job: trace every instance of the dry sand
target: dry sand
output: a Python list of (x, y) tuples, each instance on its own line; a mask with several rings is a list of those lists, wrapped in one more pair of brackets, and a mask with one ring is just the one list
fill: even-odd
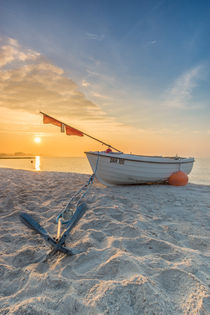
[(34, 172), (6, 169), (0, 169), (0, 213), (1, 217), (0, 248), (0, 314), (131, 314), (210, 314), (210, 299), (208, 291), (210, 284), (210, 253), (209, 249), (210, 229), (210, 186), (188, 184), (184, 187), (175, 187), (164, 185), (143, 186), (105, 187), (95, 181), (87, 198), (88, 209), (67, 240), (67, 247), (79, 249), (81, 253), (71, 257), (59, 253), (47, 262), (41, 262), (50, 248), (40, 236), (26, 227), (19, 219), (19, 213), (23, 211), (33, 215), (52, 235), (56, 234), (55, 218), (71, 197), (88, 179), (88, 175), (48, 172)]

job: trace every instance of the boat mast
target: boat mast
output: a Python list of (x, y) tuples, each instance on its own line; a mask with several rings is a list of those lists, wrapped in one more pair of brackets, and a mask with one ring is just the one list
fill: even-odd
[[(115, 148), (109, 144), (106, 143), (102, 141), (101, 140), (91, 136), (84, 132), (76, 128), (72, 127), (65, 123), (61, 122), (61, 121), (56, 119), (58, 121), (62, 124), (71, 128), (73, 128), (77, 130), (83, 134), (84, 135), (90, 138), (103, 144), (104, 145), (105, 145), (115, 150), (115, 151), (122, 152), (116, 148)], [(40, 111), (41, 114), (49, 117), (50, 118), (55, 119), (55, 118), (44, 113)]]

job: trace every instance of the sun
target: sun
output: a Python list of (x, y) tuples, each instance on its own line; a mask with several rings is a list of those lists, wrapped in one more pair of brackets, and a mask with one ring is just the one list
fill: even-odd
[(37, 136), (34, 137), (34, 142), (38, 144), (41, 143), (41, 139), (42, 141), (41, 137)]

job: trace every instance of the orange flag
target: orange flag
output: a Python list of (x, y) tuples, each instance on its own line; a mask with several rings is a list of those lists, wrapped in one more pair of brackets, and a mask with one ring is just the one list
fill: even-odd
[(56, 126), (61, 127), (62, 125), (63, 124), (59, 121), (55, 119), (44, 114), (43, 115), (43, 123), (46, 124), (52, 124)]
[(66, 125), (65, 128), (66, 126), (66, 135), (72, 135), (83, 136), (83, 133), (80, 131), (72, 127)]

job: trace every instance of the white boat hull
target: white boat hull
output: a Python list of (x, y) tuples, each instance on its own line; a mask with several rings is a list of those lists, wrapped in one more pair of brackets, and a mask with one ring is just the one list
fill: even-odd
[(133, 184), (156, 183), (167, 181), (171, 174), (180, 170), (188, 174), (191, 172), (193, 166), (194, 158), (179, 158), (177, 157), (173, 158), (163, 157), (141, 156), (128, 154), (118, 153), (92, 152), (86, 152), (87, 157), (94, 173), (96, 169), (96, 176), (98, 180), (102, 183), (106, 185), (124, 185)]

